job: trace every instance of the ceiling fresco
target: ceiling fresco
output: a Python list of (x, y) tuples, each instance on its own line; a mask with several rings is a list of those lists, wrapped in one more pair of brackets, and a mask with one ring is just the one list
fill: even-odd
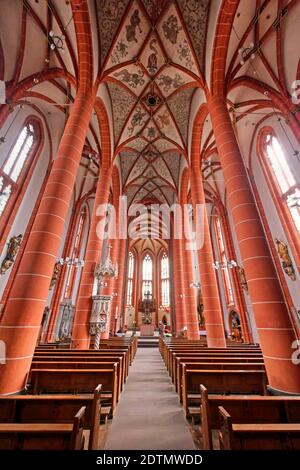
[(181, 160), (187, 153), (188, 132), (190, 105), (195, 89), (199, 86), (204, 55), (206, 29), (210, 0), (180, 0), (176, 1), (158, 0), (107, 1), (103, 0), (97, 2), (103, 72), (102, 78), (107, 85), (111, 99), (114, 125), (115, 155), (119, 159), (124, 193), (134, 202), (147, 198), (171, 204), (177, 192)]

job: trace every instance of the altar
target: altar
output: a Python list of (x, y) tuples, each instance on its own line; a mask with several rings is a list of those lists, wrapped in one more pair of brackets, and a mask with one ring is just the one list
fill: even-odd
[(154, 336), (155, 325), (153, 324), (152, 323), (152, 312), (155, 311), (155, 303), (153, 299), (152, 300), (152, 295), (150, 291), (148, 290), (144, 295), (143, 299), (139, 302), (139, 309), (142, 313), (142, 323), (140, 326), (140, 335), (143, 336)]
[(140, 336), (154, 336), (154, 325), (150, 324), (142, 324), (140, 327)]

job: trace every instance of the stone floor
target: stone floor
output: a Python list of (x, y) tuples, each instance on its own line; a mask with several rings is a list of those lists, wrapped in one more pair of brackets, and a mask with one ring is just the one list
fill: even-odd
[(130, 450), (134, 449), (139, 450), (191, 450), (196, 448), (193, 439), (193, 432), (185, 418), (182, 408), (178, 403), (178, 399), (159, 352), (158, 348), (138, 348), (136, 356), (130, 370), (129, 375), (120, 399), (114, 418), (105, 431), (103, 446), (104, 450)]

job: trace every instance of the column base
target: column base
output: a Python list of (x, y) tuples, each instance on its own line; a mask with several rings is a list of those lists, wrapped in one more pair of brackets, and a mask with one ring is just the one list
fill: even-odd
[(300, 393), (295, 393), (284, 391), (279, 390), (274, 388), (269, 385), (267, 385), (267, 389), (270, 395), (275, 396), (299, 396), (300, 394)]

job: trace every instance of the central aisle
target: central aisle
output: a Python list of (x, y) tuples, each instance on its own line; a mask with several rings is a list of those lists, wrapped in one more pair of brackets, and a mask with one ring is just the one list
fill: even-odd
[(114, 417), (110, 426), (104, 450), (135, 450), (178, 450), (182, 449), (187, 450), (196, 449), (182, 409), (178, 402), (177, 396), (161, 357), (158, 348), (138, 348), (135, 358), (129, 372), (128, 378)]

